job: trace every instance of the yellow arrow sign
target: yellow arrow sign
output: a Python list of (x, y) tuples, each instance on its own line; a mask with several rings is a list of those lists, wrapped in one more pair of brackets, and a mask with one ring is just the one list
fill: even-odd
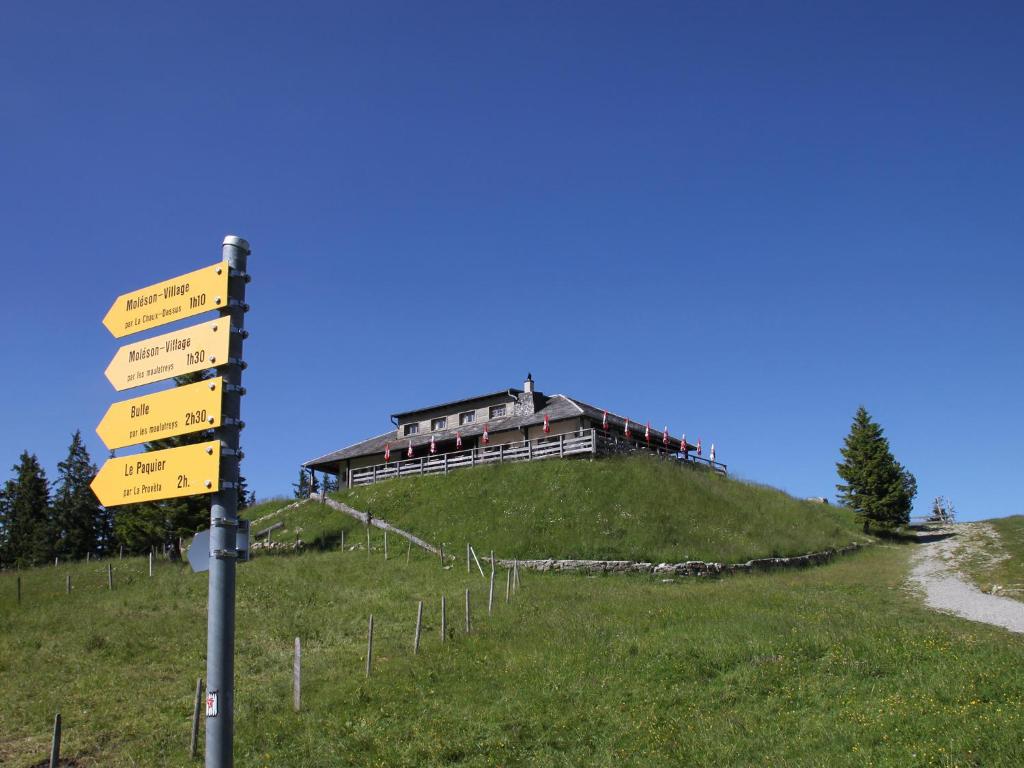
[(227, 317), (210, 321), (121, 347), (105, 370), (105, 374), (116, 390), (120, 391), (181, 375), (226, 364), (228, 360), (230, 322)]
[(215, 492), (219, 490), (220, 441), (212, 441), (203, 443), (109, 459), (105, 463), (91, 483), (91, 487), (98, 500), (105, 507)]
[(228, 265), (222, 262), (119, 296), (113, 303), (103, 319), (103, 323), (113, 336), (118, 338), (226, 306), (228, 296)]
[(108, 409), (96, 430), (106, 447), (112, 449), (218, 427), (221, 423), (221, 403), (223, 378), (217, 377), (212, 379), (113, 404)]

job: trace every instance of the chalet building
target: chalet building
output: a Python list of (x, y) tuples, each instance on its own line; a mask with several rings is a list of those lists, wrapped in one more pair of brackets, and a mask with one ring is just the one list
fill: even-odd
[(456, 468), (488, 463), (586, 455), (595, 456), (622, 453), (648, 452), (726, 473), (726, 466), (714, 460), (713, 447), (710, 457), (703, 457), (699, 439), (697, 446), (657, 428), (640, 424), (563, 394), (546, 395), (536, 390), (530, 374), (520, 389), (512, 388), (391, 415), (392, 430), (303, 463), (307, 470), (337, 476), (339, 487), (361, 485), (404, 475), (446, 473)]

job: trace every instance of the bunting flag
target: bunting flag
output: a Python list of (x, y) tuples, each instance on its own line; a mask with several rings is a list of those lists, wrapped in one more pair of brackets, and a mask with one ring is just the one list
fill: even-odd
[(485, 422), (482, 437), (482, 443), (485, 445), (489, 443), (489, 435), (488, 426)]
[(603, 413), (602, 428), (607, 432), (609, 428), (608, 417), (608, 413), (605, 409)]
[(688, 458), (688, 451), (689, 449), (686, 440), (685, 432), (681, 437), (680, 444), (681, 442), (680, 449), (683, 454), (684, 454), (684, 458)]
[(407, 457), (409, 458), (413, 458), (414, 454), (412, 444), (410, 439), (408, 443)]
[(648, 444), (650, 443), (650, 422), (648, 421), (645, 428), (645, 439)]
[(385, 463), (389, 462), (390, 458), (390, 444), (386, 443), (384, 455)]
[(715, 446), (713, 442), (710, 447), (709, 456), (711, 462), (715, 462)]
[(665, 425), (663, 432), (663, 439), (662, 441), (664, 446), (668, 447), (669, 443), (669, 437), (667, 425)]
[(461, 433), (457, 431), (456, 436), (456, 446), (457, 450), (462, 448), (462, 442)]
[(549, 420), (549, 416), (545, 414), (544, 418), (543, 431), (547, 435), (550, 431)]
[(702, 442), (700, 437), (699, 436), (696, 445), (696, 450), (697, 456), (701, 456), (702, 454)]
[(631, 434), (629, 427), (629, 420), (627, 417), (625, 420), (624, 434), (626, 438), (630, 438)]
[(436, 454), (436, 447), (435, 438), (432, 433), (430, 442), (429, 451), (430, 454)]

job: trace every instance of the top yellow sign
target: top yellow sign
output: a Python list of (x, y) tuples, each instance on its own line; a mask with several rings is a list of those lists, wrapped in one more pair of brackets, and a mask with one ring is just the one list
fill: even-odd
[(228, 297), (228, 264), (222, 262), (119, 296), (103, 318), (103, 323), (116, 339), (165, 324), (226, 306)]

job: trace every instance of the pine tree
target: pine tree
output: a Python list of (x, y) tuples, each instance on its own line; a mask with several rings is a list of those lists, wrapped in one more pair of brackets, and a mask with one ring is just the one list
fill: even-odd
[(97, 471), (82, 440), (80, 431), (76, 431), (72, 437), (67, 458), (58, 465), (58, 475), (53, 503), (54, 521), (57, 533), (56, 554), (63, 558), (74, 559), (84, 559), (89, 551), (99, 555), (105, 548), (103, 544), (105, 512), (89, 487)]
[(49, 487), (45, 474), (35, 455), (24, 451), (21, 455), (18, 464), (12, 467), (15, 477), (5, 483), (3, 494), (4, 524), (6, 543), (5, 563), (9, 565), (33, 565), (45, 563), (54, 556), (55, 544), (55, 528), (50, 506)]
[(908, 523), (913, 500), (917, 491), (915, 477), (895, 459), (881, 427), (873, 420), (862, 405), (857, 411), (841, 452), (844, 461), (837, 463), (837, 471), (844, 483), (836, 485), (840, 500), (855, 511), (866, 532), (872, 525), (884, 529), (891, 529)]
[(310, 495), (318, 492), (319, 487), (314, 474), (306, 471), (305, 469), (300, 468), (298, 482), (292, 484), (294, 489), (294, 497), (297, 499), (308, 499)]

